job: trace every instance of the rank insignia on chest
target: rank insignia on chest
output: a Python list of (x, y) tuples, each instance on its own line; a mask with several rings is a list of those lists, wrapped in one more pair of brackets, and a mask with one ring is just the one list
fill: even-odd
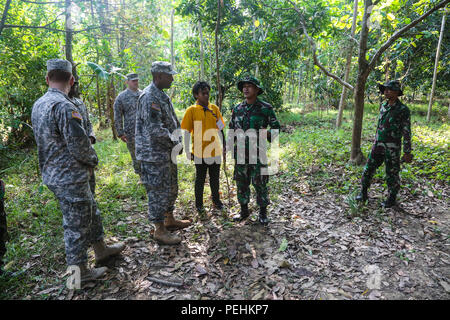
[(79, 119), (77, 120), (82, 120), (82, 117), (80, 113), (76, 111), (72, 111), (72, 118)]
[(161, 111), (160, 105), (155, 103), (152, 103), (151, 108), (152, 109), (156, 111)]

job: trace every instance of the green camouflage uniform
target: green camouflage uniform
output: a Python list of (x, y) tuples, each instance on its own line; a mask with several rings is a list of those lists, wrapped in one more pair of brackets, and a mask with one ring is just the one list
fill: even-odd
[[(265, 151), (261, 154), (259, 149), (266, 147), (260, 145), (260, 141), (256, 144), (250, 144), (250, 139), (247, 135), (245, 139), (245, 146), (237, 146), (242, 140), (234, 138), (234, 156), (235, 160), (234, 177), (237, 187), (237, 197), (240, 204), (245, 205), (249, 204), (250, 194), (250, 183), (254, 186), (257, 197), (257, 204), (261, 207), (266, 207), (269, 203), (267, 184), (269, 176), (261, 174), (261, 169), (268, 166), (265, 161), (261, 161), (261, 156), (266, 157)], [(268, 125), (272, 129), (279, 129), (280, 125), (277, 119), (273, 108), (270, 104), (257, 99), (254, 104), (248, 105), (245, 101), (237, 105), (233, 109), (231, 119), (228, 127), (236, 131), (240, 129), (247, 133), (249, 129), (254, 129), (258, 138), (260, 129), (267, 129)], [(245, 161), (239, 161), (238, 155), (240, 147), (245, 147)], [(250, 152), (250, 145), (257, 147)]]
[(368, 189), (372, 178), (377, 168), (385, 162), (386, 168), (386, 179), (390, 196), (395, 197), (400, 189), (400, 180), (399, 176), (400, 166), (401, 142), (403, 136), (403, 149), (404, 153), (411, 153), (411, 139), (410, 116), (410, 111), (408, 107), (397, 100), (395, 104), (390, 106), (387, 101), (381, 104), (375, 140), (365, 168), (363, 174), (361, 182), (363, 189)]

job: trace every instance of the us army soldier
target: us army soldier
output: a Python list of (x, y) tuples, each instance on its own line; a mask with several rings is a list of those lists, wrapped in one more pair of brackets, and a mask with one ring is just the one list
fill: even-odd
[(94, 209), (94, 200), (89, 181), (95, 167), (98, 163), (98, 156), (93, 148), (83, 125), (83, 117), (68, 95), (74, 80), (72, 73), (72, 66), (69, 61), (60, 59), (52, 59), (47, 62), (47, 72), (46, 81), (49, 87), (48, 91), (34, 103), (32, 110), (32, 124), (38, 151), (39, 165), (43, 181), (55, 195), (59, 202), (63, 216), (63, 223), (66, 259), (70, 269), (76, 268), (80, 270), (81, 282), (94, 280), (102, 276), (107, 271), (105, 267), (89, 269), (87, 265), (87, 249), (89, 245), (93, 244), (96, 260), (99, 264), (105, 259), (122, 251), (125, 246), (121, 243), (108, 247), (103, 240), (103, 228), (99, 211)]
[(181, 130), (170, 98), (162, 91), (171, 87), (173, 80), (173, 75), (177, 73), (168, 62), (157, 61), (152, 64), (151, 70), (153, 79), (151, 84), (145, 88), (138, 100), (136, 119), (136, 157), (141, 163), (141, 179), (146, 189), (148, 197), (148, 214), (150, 222), (155, 223), (154, 239), (164, 244), (177, 244), (181, 242), (180, 238), (168, 232), (168, 229), (180, 229), (191, 225), (189, 220), (176, 220), (173, 215), (174, 205), (178, 193), (177, 164), (171, 161), (172, 148), (181, 143), (181, 133), (179, 137), (173, 135)]
[(136, 160), (135, 151), (135, 133), (136, 111), (137, 100), (142, 92), (139, 88), (139, 79), (138, 74), (134, 73), (127, 74), (127, 89), (121, 92), (117, 97), (114, 104), (114, 114), (115, 126), (119, 138), (126, 143), (131, 156), (135, 173), (140, 175), (140, 163)]

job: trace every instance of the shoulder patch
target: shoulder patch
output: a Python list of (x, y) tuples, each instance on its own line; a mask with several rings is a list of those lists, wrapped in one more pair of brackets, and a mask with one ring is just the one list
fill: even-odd
[(72, 111), (72, 118), (74, 118), (82, 121), (82, 117), (80, 113), (77, 111)]
[(151, 108), (152, 109), (157, 111), (161, 111), (160, 105), (155, 103), (152, 103)]

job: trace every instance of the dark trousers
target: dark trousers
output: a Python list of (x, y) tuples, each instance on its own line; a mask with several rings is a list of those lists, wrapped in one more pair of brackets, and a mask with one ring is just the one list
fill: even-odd
[(196, 207), (199, 208), (203, 206), (203, 194), (205, 181), (207, 172), (209, 172), (210, 183), (210, 187), (212, 196), (213, 203), (216, 204), (220, 203), (219, 186), (220, 164), (215, 163), (211, 164), (202, 163), (200, 164), (195, 164), (196, 168), (195, 189), (195, 199)]
[(396, 196), (400, 189), (400, 178), (399, 174), (400, 170), (400, 148), (386, 148), (378, 147), (374, 145), (368, 159), (362, 176), (361, 183), (363, 188), (368, 189), (370, 186), (372, 178), (376, 171), (378, 167), (385, 163), (386, 175), (386, 180), (388, 188), (389, 194), (394, 197)]

